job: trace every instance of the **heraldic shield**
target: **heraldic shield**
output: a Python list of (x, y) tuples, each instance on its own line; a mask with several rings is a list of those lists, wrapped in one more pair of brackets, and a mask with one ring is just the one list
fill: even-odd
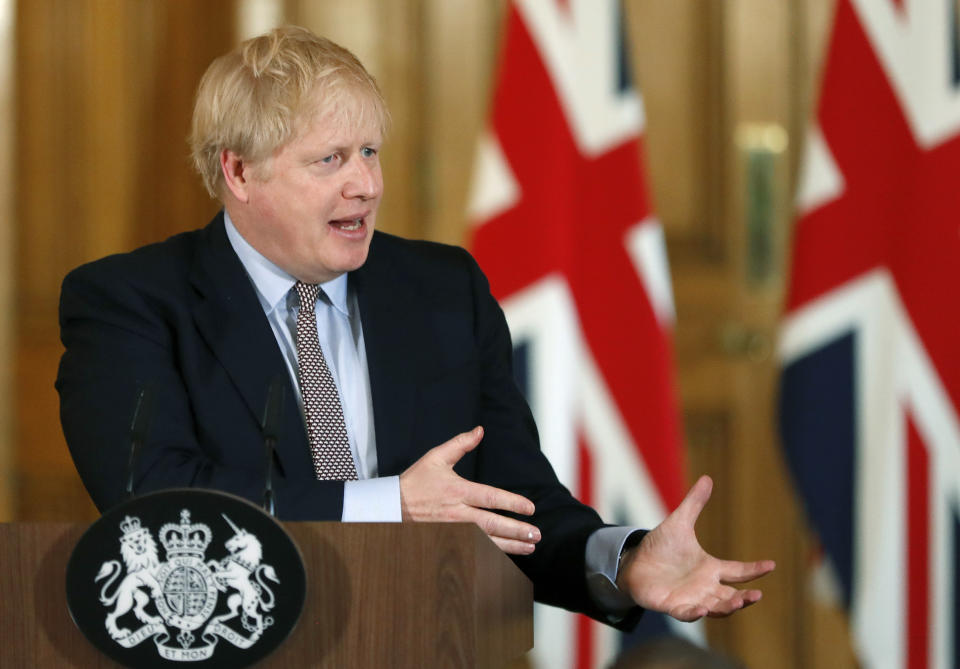
[(178, 489), (142, 496), (111, 509), (89, 528), (77, 545), (67, 566), (67, 601), (73, 621), (93, 644), (112, 658), (130, 667), (183, 666), (182, 661), (207, 667), (243, 667), (260, 660), (286, 639), (298, 621), (303, 606), (306, 586), (303, 560), (294, 542), (280, 524), (257, 507), (238, 497), (210, 490)]

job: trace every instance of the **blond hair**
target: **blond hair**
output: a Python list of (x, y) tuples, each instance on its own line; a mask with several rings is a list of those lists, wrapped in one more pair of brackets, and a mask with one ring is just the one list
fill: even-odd
[(214, 60), (205, 73), (198, 87), (189, 141), (194, 164), (211, 196), (218, 199), (224, 185), (219, 156), (224, 149), (229, 149), (246, 160), (255, 163), (266, 159), (292, 139), (312, 112), (353, 124), (374, 122), (382, 133), (386, 132), (389, 117), (384, 100), (374, 79), (350, 51), (301, 27), (285, 26), (241, 43), (236, 49)]

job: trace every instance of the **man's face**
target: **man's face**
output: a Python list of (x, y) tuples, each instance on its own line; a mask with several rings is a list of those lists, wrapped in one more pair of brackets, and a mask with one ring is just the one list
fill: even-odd
[(277, 265), (298, 279), (308, 283), (321, 283), (360, 267), (366, 260), (383, 188), (379, 156), (382, 139), (380, 129), (372, 122), (353, 127), (338, 114), (332, 117), (317, 115), (305, 121), (306, 125), (296, 138), (274, 153), (271, 159), (245, 169), (248, 199), (242, 215), (233, 217), (238, 230), (251, 245)]

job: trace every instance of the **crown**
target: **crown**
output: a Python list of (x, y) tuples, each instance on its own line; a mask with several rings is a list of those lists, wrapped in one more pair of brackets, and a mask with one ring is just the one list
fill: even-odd
[(119, 525), (125, 536), (134, 534), (140, 532), (142, 529), (139, 518), (127, 516), (119, 523)]
[(208, 545), (212, 539), (212, 532), (206, 524), (190, 524), (190, 511), (185, 509), (181, 511), (181, 517), (179, 525), (171, 523), (166, 524), (161, 528), (159, 536), (161, 542), (166, 550), (168, 560), (175, 557), (192, 556), (202, 558)]
[(126, 516), (119, 524), (123, 534), (120, 539), (122, 543), (127, 544), (134, 543), (146, 540), (151, 540), (149, 531), (146, 527), (142, 527), (139, 517), (134, 517)]

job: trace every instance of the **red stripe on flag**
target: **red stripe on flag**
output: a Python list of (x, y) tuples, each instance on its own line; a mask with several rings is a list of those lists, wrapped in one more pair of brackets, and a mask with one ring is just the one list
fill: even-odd
[[(578, 433), (577, 444), (577, 451), (579, 468), (578, 483), (578, 490), (574, 491), (581, 502), (591, 505), (593, 497), (593, 466), (591, 452), (587, 445), (582, 433)], [(576, 665), (577, 669), (592, 669), (595, 643), (595, 626), (593, 620), (582, 614), (577, 616), (577, 633)]]
[(910, 416), (908, 414), (907, 467), (907, 530), (908, 540), (907, 559), (908, 565), (906, 589), (907, 621), (906, 668), (911, 669), (929, 669), (930, 585), (930, 559), (929, 454)]
[(575, 665), (577, 669), (593, 669), (594, 638), (593, 621), (588, 617), (579, 613), (577, 616), (576, 627), (577, 640)]

